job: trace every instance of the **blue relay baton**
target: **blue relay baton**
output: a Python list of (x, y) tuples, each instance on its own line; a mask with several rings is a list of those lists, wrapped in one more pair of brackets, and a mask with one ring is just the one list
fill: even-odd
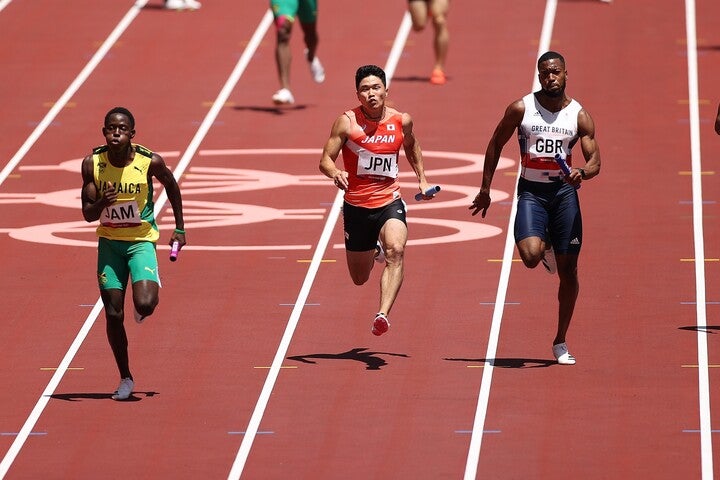
[[(424, 194), (426, 196), (432, 196), (434, 195), (441, 190), (441, 186), (433, 186), (425, 191)], [(418, 201), (422, 200), (423, 196), (423, 193), (417, 193), (415, 196), (415, 200)]]

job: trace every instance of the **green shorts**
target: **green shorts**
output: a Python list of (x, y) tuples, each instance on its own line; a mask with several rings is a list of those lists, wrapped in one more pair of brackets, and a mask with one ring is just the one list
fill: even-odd
[(155, 243), (147, 241), (139, 241), (135, 242), (114, 240), (101, 237), (98, 243), (98, 264), (97, 269), (98, 283), (100, 290), (117, 289), (124, 290), (127, 286), (128, 278), (131, 277), (133, 282), (144, 280), (149, 280), (160, 284)]
[(308, 24), (317, 22), (317, 0), (270, 0), (270, 5), (275, 19), (282, 17), (287, 17), (293, 20), (297, 16), (301, 23)]

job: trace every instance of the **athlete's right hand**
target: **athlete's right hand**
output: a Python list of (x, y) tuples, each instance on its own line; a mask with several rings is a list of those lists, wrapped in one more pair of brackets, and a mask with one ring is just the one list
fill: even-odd
[(118, 194), (114, 187), (113, 183), (108, 183), (108, 187), (103, 193), (101, 199), (105, 205), (110, 205), (116, 202), (118, 197)]
[(333, 180), (336, 187), (344, 191), (346, 191), (348, 187), (348, 183), (347, 179), (348, 177), (348, 173), (344, 171), (339, 171), (333, 176)]
[(490, 206), (491, 200), (489, 193), (481, 190), (476, 196), (472, 204), (469, 208), (469, 210), (474, 210), (471, 215), (475, 216), (482, 209), (482, 218), (484, 218), (486, 214), (488, 207)]

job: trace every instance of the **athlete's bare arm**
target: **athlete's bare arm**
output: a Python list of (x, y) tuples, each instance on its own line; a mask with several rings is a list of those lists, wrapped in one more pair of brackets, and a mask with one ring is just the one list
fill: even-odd
[(117, 193), (111, 184), (99, 198), (98, 191), (94, 182), (93, 165), (93, 161), (92, 156), (88, 156), (83, 159), (81, 167), (81, 171), (83, 183), (81, 191), (82, 212), (84, 219), (88, 222), (93, 222), (99, 219), (104, 208), (113, 203), (117, 200)]
[(348, 186), (348, 173), (338, 168), (336, 164), (337, 158), (341, 151), (342, 147), (346, 141), (351, 127), (350, 119), (344, 114), (336, 119), (332, 127), (330, 135), (323, 149), (322, 155), (319, 166), (320, 171), (329, 178), (333, 179), (336, 186), (343, 190), (347, 190)]
[[(584, 179), (591, 178), (599, 174), (601, 165), (600, 152), (595, 136), (595, 127), (592, 118), (588, 112), (583, 109), (578, 114), (578, 132), (581, 148), (586, 164), (582, 167), (585, 173)], [(574, 169), (573, 174), (580, 175)]]
[[(149, 167), (149, 176), (148, 181), (152, 182), (150, 177), (155, 176), (165, 188), (169, 201), (172, 206), (176, 230), (184, 230), (184, 222), (182, 200), (180, 189), (178, 184), (172, 172), (167, 166), (163, 158), (154, 152)], [(181, 247), (186, 244), (185, 234), (173, 231), (167, 244), (171, 244), (177, 240)]]
[(417, 177), (419, 186), (419, 190), (422, 194), (430, 188), (425, 177), (424, 166), (421, 148), (413, 130), (413, 122), (411, 116), (407, 113), (402, 113), (403, 143), (403, 147), (407, 158)]
[(472, 215), (476, 215), (481, 209), (483, 219), (491, 202), (489, 193), (492, 181), (502, 150), (515, 131), (521, 124), (524, 113), (524, 101), (521, 99), (510, 104), (507, 108), (503, 116), (497, 126), (489, 142), (486, 150), (483, 171), (483, 176), (480, 190), (469, 209), (473, 210)]

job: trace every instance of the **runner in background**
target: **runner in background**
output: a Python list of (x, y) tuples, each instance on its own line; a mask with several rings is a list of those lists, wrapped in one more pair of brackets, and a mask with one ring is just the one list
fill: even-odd
[(270, 0), (270, 6), (274, 15), (276, 30), (276, 47), (275, 54), (278, 73), (281, 88), (272, 97), (274, 103), (278, 105), (296, 103), (290, 88), (290, 73), (292, 56), (290, 45), (292, 30), (297, 18), (303, 31), (306, 48), (304, 52), (313, 80), (318, 83), (322, 83), (325, 78), (325, 71), (319, 59), (316, 55), (316, 50), (318, 45), (317, 22), (317, 0)]
[(430, 79), (431, 84), (442, 85), (446, 83), (445, 66), (448, 51), (449, 41), (449, 33), (447, 25), (447, 17), (449, 10), (450, 0), (408, 0), (408, 9), (411, 16), (413, 29), (416, 31), (423, 31), (428, 21), (428, 17), (431, 19), (434, 31), (433, 43), (434, 55), (434, 64)]

